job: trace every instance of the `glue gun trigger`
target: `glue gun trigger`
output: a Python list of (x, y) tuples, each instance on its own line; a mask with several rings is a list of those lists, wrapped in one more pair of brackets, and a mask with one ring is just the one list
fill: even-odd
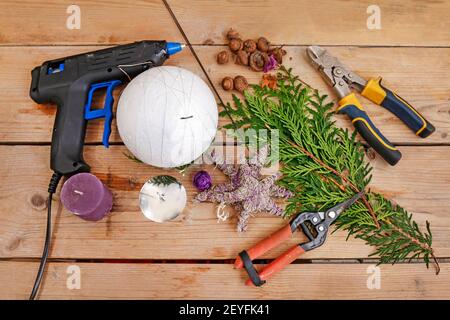
[[(113, 92), (116, 87), (122, 83), (119, 79), (95, 84), (91, 86), (88, 96), (87, 102), (85, 106), (85, 120), (92, 120), (100, 118), (105, 118), (103, 136), (102, 140), (102, 144), (107, 148), (109, 147), (109, 139), (111, 132), (111, 127), (113, 116), (113, 107), (114, 103)], [(106, 93), (104, 105), (103, 109), (96, 109), (92, 110), (92, 103), (93, 95), (96, 90), (102, 88), (106, 88)]]

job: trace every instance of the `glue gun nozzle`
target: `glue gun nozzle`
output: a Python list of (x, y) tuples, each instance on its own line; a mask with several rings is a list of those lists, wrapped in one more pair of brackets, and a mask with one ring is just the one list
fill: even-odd
[(176, 42), (167, 42), (166, 46), (166, 50), (169, 55), (172, 55), (177, 53), (181, 51), (182, 51), (185, 46), (186, 45)]

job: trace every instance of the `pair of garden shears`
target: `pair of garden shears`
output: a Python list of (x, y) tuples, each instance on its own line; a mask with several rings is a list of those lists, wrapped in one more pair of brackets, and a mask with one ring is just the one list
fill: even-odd
[(329, 54), (328, 51), (318, 46), (311, 46), (307, 48), (307, 54), (313, 64), (320, 72), (327, 82), (333, 87), (339, 98), (339, 103), (338, 113), (344, 113), (348, 115), (358, 132), (376, 152), (382, 156), (389, 164), (394, 165), (400, 160), (401, 154), (399, 150), (383, 136), (370, 119), (354, 93), (350, 89), (355, 89), (363, 96), (375, 103), (387, 109), (395, 115), (407, 125), (417, 135), (423, 138), (428, 136), (435, 131), (435, 127), (429, 122), (415, 109), (407, 102), (395, 93), (381, 85), (381, 77), (367, 81), (347, 68), (335, 57)]
[[(235, 268), (239, 269), (244, 267), (249, 276), (246, 285), (262, 286), (267, 279), (294, 261), (303, 253), (314, 249), (323, 245), (326, 239), (330, 225), (337, 219), (340, 214), (352, 205), (363, 196), (364, 192), (359, 192), (349, 199), (330, 208), (325, 211), (315, 212), (302, 212), (296, 215), (287, 225), (263, 240), (250, 249), (242, 251), (239, 255), (234, 264)], [(294, 246), (288, 250), (269, 264), (259, 272), (255, 268), (252, 261), (270, 250), (274, 248), (287, 239), (300, 227), (308, 239), (308, 241)]]

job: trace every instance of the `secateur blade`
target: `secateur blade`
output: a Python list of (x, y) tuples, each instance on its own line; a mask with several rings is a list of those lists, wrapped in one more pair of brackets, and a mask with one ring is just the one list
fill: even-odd
[(363, 196), (364, 192), (365, 191), (361, 191), (353, 196), (349, 199), (342, 202), (328, 209), (324, 212), (316, 212), (321, 216), (322, 220), (315, 222), (310, 219), (300, 224), (300, 226), (303, 232), (308, 238), (311, 241), (301, 244), (301, 247), (306, 251), (314, 249), (321, 246), (325, 242), (331, 224), (333, 224), (342, 212), (343, 212)]
[[(364, 195), (364, 191), (360, 191), (353, 196), (349, 199), (345, 201), (340, 203), (333, 207), (328, 209), (326, 212), (326, 217), (327, 217), (333, 221), (343, 212), (352, 205)], [(332, 212), (336, 213), (330, 215), (331, 211)]]

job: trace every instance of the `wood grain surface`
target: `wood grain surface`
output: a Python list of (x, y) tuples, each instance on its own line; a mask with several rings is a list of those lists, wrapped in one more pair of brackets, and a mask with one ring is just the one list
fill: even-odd
[[(254, 37), (265, 36), (275, 44), (302, 45), (308, 44), (327, 45), (398, 46), (449, 46), (450, 33), (450, 3), (446, 1), (421, 1), (407, 0), (397, 1), (383, 0), (372, 3), (364, 1), (353, 0), (349, 1), (318, 1), (313, 2), (306, 0), (285, 1), (269, 0), (255, 2), (251, 1), (212, 1), (198, 0), (194, 1), (174, 0), (168, 0), (171, 6), (191, 42), (197, 44), (202, 44), (207, 40), (211, 40), (216, 44), (224, 44), (223, 34), (231, 27), (241, 32), (244, 37)], [(371, 3), (379, 6), (381, 18), (381, 30), (371, 30), (367, 29), (368, 7)]]
[[(426, 46), (448, 46), (450, 19), (450, 5), (448, 1), (426, 1), (402, 0), (396, 1), (380, 0), (375, 3), (379, 6), (382, 20), (380, 30), (368, 30), (366, 21), (369, 16), (367, 9), (370, 3), (355, 0), (347, 1), (319, 1), (312, 3), (307, 0), (278, 1), (276, 0), (252, 1), (168, 0), (180, 24), (193, 44), (202, 44), (209, 39), (218, 44), (224, 44), (223, 35), (231, 26), (250, 37), (266, 36), (276, 44), (303, 45), (307, 44), (332, 45)], [(124, 43), (137, 40), (162, 38), (173, 40), (182, 40), (181, 36), (162, 2), (158, 0), (115, 0), (101, 1), (83, 0), (75, 2), (81, 8), (82, 20), (81, 30), (70, 30), (66, 28), (67, 8), (71, 3), (55, 0), (50, 1), (34, 0), (19, 1), (7, 0), (0, 3), (2, 29), (0, 35), (1, 43), (11, 45), (43, 44), (48, 45), (111, 44)]]
[[(166, 39), (170, 41), (182, 41), (181, 35), (162, 2), (158, 0), (95, 0), (83, 0), (72, 3), (67, 1), (57, 0), (44, 1), (40, 0), (27, 0), (23, 1), (5, 0), (0, 3), (0, 24), (3, 28), (0, 32), (0, 42), (4, 45), (48, 45), (52, 46), (58, 44), (68, 45), (99, 44), (113, 44), (126, 43), (146, 39)], [(67, 29), (66, 24), (68, 16), (67, 10), (70, 4), (75, 4), (79, 6), (81, 14), (81, 22), (80, 29)]]
[[(379, 128), (392, 142), (399, 144), (405, 143), (410, 144), (450, 143), (450, 64), (450, 48), (371, 48), (349, 47), (330, 47), (329, 50), (362, 76), (368, 78), (382, 76), (384, 84), (405, 98), (436, 126), (438, 131), (426, 139), (418, 137), (390, 112), (361, 97), (361, 101), (367, 109), (368, 113)], [(5, 71), (0, 74), (0, 90), (6, 94), (0, 95), (0, 142), (12, 141), (23, 142), (50, 142), (56, 107), (49, 105), (37, 105), (28, 97), (32, 69), (46, 60), (103, 48), (90, 46), (62, 47), (40, 47), (0, 47), (0, 69)], [(231, 94), (221, 89), (220, 83), (224, 76), (244, 75), (253, 83), (259, 83), (262, 73), (257, 73), (231, 62), (224, 66), (218, 65), (215, 61), (217, 53), (225, 47), (196, 46), (195, 49), (223, 100), (228, 103), (231, 99)], [(286, 48), (288, 54), (285, 58), (286, 66), (291, 68), (309, 84), (327, 94), (335, 101), (336, 96), (305, 58), (305, 47), (295, 46)], [(189, 50), (185, 50), (167, 61), (167, 65), (176, 65), (190, 70), (206, 79)], [(87, 142), (101, 142), (104, 122), (97, 120), (88, 124)], [(339, 125), (352, 128), (349, 120), (344, 116), (336, 116)], [(120, 139), (114, 123), (110, 140), (117, 143)], [(11, 61), (16, 61), (15, 68), (10, 68)], [(117, 89), (115, 97), (118, 98), (121, 89)], [(221, 123), (228, 123), (229, 119), (221, 119)]]
[[(82, 263), (70, 262), (68, 263), (50, 263), (46, 278), (46, 285), (40, 293), (40, 299), (297, 299), (301, 300), (310, 299), (450, 299), (448, 284), (441, 279), (450, 277), (450, 263), (444, 263), (441, 267), (441, 275), (437, 277), (422, 265), (410, 264), (384, 265), (379, 268), (380, 288), (369, 289), (371, 283), (367, 276), (373, 272), (374, 264), (292, 264), (268, 281), (263, 287), (257, 288), (248, 287), (244, 285), (246, 278), (244, 270), (233, 270), (232, 265), (216, 264), (172, 264)], [(5, 283), (15, 283), (8, 291), (0, 290), (0, 299), (24, 299), (34, 277), (38, 264), (29, 262), (0, 262), (0, 282)], [(73, 271), (69, 266), (78, 266), (80, 273), (80, 289), (67, 289), (67, 282)]]
[[(262, 215), (251, 218), (248, 232), (239, 235), (235, 229), (235, 220), (217, 223), (216, 206), (211, 204), (195, 204), (191, 201), (196, 193), (191, 181), (194, 173), (203, 168), (212, 174), (214, 183), (225, 182), (225, 176), (212, 166), (192, 166), (183, 176), (176, 170), (167, 171), (136, 163), (123, 155), (127, 148), (120, 146), (111, 146), (108, 150), (101, 146), (87, 146), (86, 151), (86, 160), (93, 168), (93, 173), (103, 180), (114, 193), (115, 203), (112, 215), (104, 220), (94, 223), (84, 221), (64, 210), (55, 215), (54, 243), (52, 253), (52, 258), (167, 259), (232, 259), (242, 250), (251, 246), (287, 222), (277, 217)], [(0, 169), (3, 182), (0, 186), (2, 201), (0, 205), (0, 258), (39, 257), (44, 239), (46, 212), (45, 207), (46, 185), (51, 174), (48, 168), (49, 147), (37, 146), (1, 146), (0, 150), (3, 165)], [(413, 213), (415, 218), (423, 227), (426, 220), (431, 221), (434, 238), (433, 242), (437, 257), (450, 257), (450, 218), (447, 205), (450, 201), (450, 172), (442, 169), (447, 166), (450, 155), (450, 147), (405, 147), (401, 149), (404, 155), (402, 160), (395, 168), (378, 159), (373, 161), (374, 168), (372, 190), (382, 193)], [(152, 176), (165, 173), (175, 175), (187, 189), (189, 204), (183, 215), (173, 221), (161, 224), (146, 220), (138, 208), (138, 193), (143, 183)], [(351, 239), (346, 243), (346, 232), (339, 232), (331, 236), (327, 244), (302, 256), (306, 259), (366, 258), (373, 250), (359, 240)], [(266, 257), (276, 257), (290, 245), (305, 240), (300, 232), (284, 245), (268, 253)], [(54, 205), (58, 208), (57, 196)]]
[[(441, 262), (441, 274), (437, 276), (422, 263), (401, 263), (394, 266), (381, 266), (381, 289), (368, 289), (367, 283), (374, 260), (366, 259), (374, 250), (355, 238), (346, 241), (346, 233), (338, 231), (319, 249), (309, 252), (262, 288), (258, 289), (244, 287), (245, 273), (232, 268), (232, 263), (238, 252), (249, 247), (286, 223), (283, 219), (266, 215), (252, 217), (248, 233), (237, 234), (234, 217), (218, 224), (215, 204), (195, 204), (191, 201), (195, 194), (191, 179), (196, 170), (205, 169), (211, 173), (215, 183), (225, 182), (225, 177), (211, 165), (194, 165), (182, 175), (176, 170), (162, 170), (128, 160), (114, 122), (111, 138), (114, 145), (105, 150), (100, 144), (104, 122), (96, 120), (89, 124), (86, 138), (85, 157), (96, 175), (113, 191), (115, 202), (112, 214), (102, 221), (91, 223), (81, 220), (61, 207), (57, 194), (54, 201), (54, 229), (51, 259), (40, 297), (44, 299), (308, 299), (450, 299), (450, 174), (448, 170), (450, 155), (450, 1), (381, 0), (376, 3), (381, 11), (381, 30), (368, 30), (367, 23), (369, 2), (333, 0), (311, 2), (306, 0), (259, 1), (167, 0), (198, 55), (221, 98), (228, 103), (232, 95), (220, 89), (223, 76), (245, 75), (253, 83), (257, 83), (262, 75), (230, 62), (224, 66), (216, 65), (216, 54), (225, 48), (225, 32), (232, 26), (246, 38), (266, 37), (274, 44), (284, 45), (287, 52), (284, 62), (306, 82), (335, 100), (336, 96), (306, 60), (305, 49), (310, 44), (322, 45), (354, 71), (366, 78), (382, 76), (384, 84), (410, 102), (436, 126), (436, 132), (427, 139), (418, 138), (389, 112), (360, 98), (374, 122), (385, 135), (401, 149), (404, 157), (397, 166), (391, 167), (370, 152), (367, 157), (374, 167), (371, 190), (382, 193), (411, 212), (422, 228), (427, 220), (431, 222), (434, 252)], [(161, 0), (114, 0), (102, 1), (82, 0), (75, 2), (81, 8), (81, 30), (69, 30), (66, 26), (68, 0), (34, 0), (18, 1), (4, 0), (0, 4), (0, 168), (0, 299), (27, 299), (36, 273), (44, 239), (46, 213), (47, 185), (50, 177), (49, 160), (51, 135), (56, 109), (50, 105), (36, 105), (28, 96), (32, 68), (47, 60), (144, 39), (184, 41), (182, 34)], [(163, 173), (175, 175), (187, 188), (189, 201), (186, 209), (177, 220), (162, 224), (150, 222), (139, 211), (137, 197), (142, 184), (151, 177)], [(193, 71), (206, 81), (206, 76), (187, 48), (166, 62)], [(67, 285), (67, 266), (78, 265), (82, 273), (81, 290), (68, 290)], [(273, 259), (292, 244), (305, 240), (300, 233), (262, 258)], [(353, 127), (345, 117), (336, 115), (337, 125), (349, 128)], [(221, 124), (228, 123), (229, 119), (221, 119)]]

